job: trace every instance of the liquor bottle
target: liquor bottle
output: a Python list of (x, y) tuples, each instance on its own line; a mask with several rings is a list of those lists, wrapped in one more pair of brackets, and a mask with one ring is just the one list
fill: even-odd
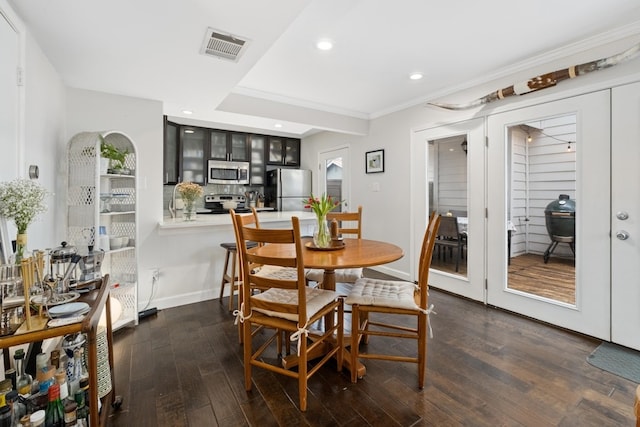
[(31, 376), (25, 372), (25, 368), (24, 359), (25, 355), (23, 349), (17, 349), (14, 355), (15, 367), (18, 377), (16, 383), (17, 390), (19, 394), (24, 395), (29, 395), (31, 392), (31, 388), (33, 380)]
[(67, 382), (66, 371), (62, 368), (58, 369), (55, 375), (56, 382), (60, 385), (60, 398), (64, 403), (64, 401), (69, 395), (69, 388)]
[(88, 427), (89, 419), (89, 412), (88, 408), (85, 403), (85, 394), (83, 390), (78, 390), (75, 394), (74, 398), (78, 406), (76, 411), (77, 427)]
[(55, 383), (49, 387), (48, 393), (49, 397), (49, 402), (45, 412), (45, 427), (64, 427), (64, 409), (62, 403), (60, 399), (60, 388), (59, 384)]

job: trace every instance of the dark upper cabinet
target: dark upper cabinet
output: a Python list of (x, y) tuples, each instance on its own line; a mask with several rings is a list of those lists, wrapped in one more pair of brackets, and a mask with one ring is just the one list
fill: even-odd
[(250, 161), (250, 141), (247, 133), (229, 132), (225, 131), (211, 130), (210, 137), (210, 158), (219, 160), (230, 161)]
[(191, 181), (202, 185), (206, 184), (208, 159), (214, 159), (228, 161), (242, 161), (251, 162), (250, 185), (264, 185), (266, 165), (275, 165), (297, 167), (300, 163), (300, 140), (296, 139), (213, 129), (169, 122), (165, 115), (164, 128), (164, 184), (174, 185), (182, 181)]
[(267, 137), (263, 135), (253, 135), (249, 135), (251, 150), (251, 155), (250, 160), (251, 164), (250, 175), (250, 179), (251, 185), (264, 185), (265, 181), (265, 149)]
[(179, 171), (178, 150), (179, 146), (179, 126), (173, 123), (168, 122), (165, 117), (164, 126), (164, 184), (174, 184), (178, 183)]
[(269, 141), (267, 149), (267, 163), (271, 165), (298, 166), (300, 165), (300, 139), (277, 137), (269, 137)]
[(205, 147), (208, 148), (207, 143), (209, 137), (209, 133), (208, 129), (188, 126), (181, 126), (180, 133), (180, 148), (179, 152), (181, 161), (180, 176), (180, 180), (186, 182), (194, 182), (202, 185), (206, 184), (206, 163), (207, 159)]
[(228, 160), (227, 136), (227, 132), (223, 131), (211, 131), (210, 140), (210, 157), (213, 159), (224, 160)]
[(165, 116), (164, 137), (164, 176), (163, 183), (169, 185), (174, 185), (182, 181), (190, 181), (205, 185), (206, 177), (205, 167), (209, 148), (206, 144), (208, 137), (208, 129), (181, 125), (167, 121)]

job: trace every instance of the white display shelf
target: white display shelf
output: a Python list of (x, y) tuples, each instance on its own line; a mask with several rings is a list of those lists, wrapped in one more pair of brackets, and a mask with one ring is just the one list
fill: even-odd
[[(67, 226), (68, 240), (77, 247), (97, 244), (98, 232), (102, 227), (109, 236), (125, 236), (135, 241), (137, 236), (137, 161), (136, 148), (132, 140), (122, 132), (109, 131), (105, 132), (85, 132), (75, 135), (68, 144), (68, 167)], [(137, 324), (137, 249), (134, 245), (106, 251), (101, 270), (103, 274), (109, 273), (112, 286), (111, 290), (112, 296), (120, 301), (123, 309), (123, 314), (113, 325), (114, 330), (129, 324)], [(124, 166), (131, 174), (102, 173), (101, 166), (100, 148), (102, 140), (128, 152)]]

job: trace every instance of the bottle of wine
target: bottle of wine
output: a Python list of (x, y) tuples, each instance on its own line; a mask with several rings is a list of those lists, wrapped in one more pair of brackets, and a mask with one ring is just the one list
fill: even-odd
[(60, 387), (58, 383), (55, 383), (49, 387), (48, 392), (49, 398), (49, 402), (45, 412), (45, 427), (64, 427), (64, 408), (60, 399)]

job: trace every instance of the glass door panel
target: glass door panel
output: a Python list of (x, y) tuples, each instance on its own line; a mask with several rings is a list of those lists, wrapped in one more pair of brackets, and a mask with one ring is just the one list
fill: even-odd
[(508, 288), (513, 290), (572, 305), (576, 304), (575, 269), (576, 169), (577, 150), (581, 147), (576, 142), (577, 114), (572, 113), (507, 126), (508, 171), (507, 204)]
[(429, 212), (435, 212), (442, 216), (438, 239), (435, 247), (432, 268), (452, 274), (467, 275), (466, 253), (467, 249), (466, 245), (468, 229), (467, 186), (467, 138), (465, 134), (428, 141), (429, 147)]

